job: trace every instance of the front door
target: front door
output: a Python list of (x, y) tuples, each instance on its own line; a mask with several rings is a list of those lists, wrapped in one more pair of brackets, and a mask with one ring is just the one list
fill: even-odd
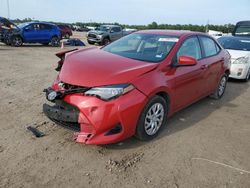
[(178, 64), (178, 60), (180, 56), (187, 56), (192, 57), (196, 59), (198, 63), (196, 65), (192, 66), (180, 66), (175, 67), (175, 86), (174, 101), (175, 111), (176, 111), (188, 105), (197, 100), (201, 97), (202, 93), (201, 87), (204, 85), (204, 80), (203, 74), (204, 76), (204, 70), (203, 65), (201, 62), (202, 55), (201, 53), (201, 49), (198, 38), (196, 36), (192, 36), (185, 40), (179, 49), (176, 55), (177, 66)]

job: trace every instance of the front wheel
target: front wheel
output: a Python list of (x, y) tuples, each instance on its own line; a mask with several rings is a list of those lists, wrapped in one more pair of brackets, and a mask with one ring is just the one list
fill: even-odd
[(22, 46), (23, 42), (21, 37), (19, 36), (13, 36), (11, 41), (11, 45), (16, 46), (14, 47), (18, 47)]
[(159, 133), (162, 126), (163, 125), (165, 125), (167, 118), (168, 106), (166, 100), (160, 96), (157, 96), (157, 95), (150, 99), (150, 100), (146, 105), (140, 116), (136, 129), (136, 137), (141, 140), (144, 141), (150, 140), (156, 137)]
[(209, 96), (214, 99), (219, 99), (224, 95), (227, 83), (228, 77), (226, 74), (222, 76), (218, 85), (217, 88), (214, 93)]
[(250, 68), (249, 68), (246, 78), (243, 80), (246, 82), (248, 82), (250, 78)]
[(57, 37), (52, 37), (51, 42), (51, 46), (56, 47), (58, 47), (60, 44), (60, 39)]
[(102, 42), (102, 46), (103, 44), (104, 46), (109, 44), (110, 42), (109, 38), (104, 38)]

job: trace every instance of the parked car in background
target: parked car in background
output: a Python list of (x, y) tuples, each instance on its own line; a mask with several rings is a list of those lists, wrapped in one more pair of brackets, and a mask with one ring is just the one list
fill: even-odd
[(40, 43), (44, 45), (48, 45), (51, 44), (51, 46), (60, 46), (61, 34), (60, 30), (56, 25), (44, 22), (27, 22), (29, 23), (24, 23), (17, 26), (18, 27), (8, 34), (8, 37), (12, 46), (20, 46), (24, 43)]
[(102, 25), (93, 30), (89, 31), (87, 34), (87, 40), (89, 44), (93, 44), (97, 43), (101, 45), (105, 45), (109, 44), (109, 43), (119, 39), (124, 36), (123, 31), (121, 26), (115, 25)]
[(237, 79), (241, 79), (247, 81), (249, 81), (250, 75), (250, 38), (246, 37), (229, 36), (225, 36), (218, 39), (219, 43), (226, 49), (227, 49), (231, 56), (231, 63), (232, 63), (229, 77)]
[(241, 21), (237, 23), (232, 34), (234, 36), (239, 36), (250, 37), (250, 20), (248, 21)]
[(61, 24), (57, 25), (60, 29), (61, 33), (61, 37), (64, 38), (69, 39), (71, 35), (72, 37), (73, 33), (72, 35), (72, 30), (68, 25), (64, 25)]
[(78, 143), (95, 144), (106, 144), (120, 141), (134, 135), (141, 140), (149, 140), (155, 138), (166, 123), (167, 118), (176, 112), (199, 100), (209, 95), (216, 99), (221, 98), (225, 92), (230, 66), (230, 56), (228, 52), (211, 37), (203, 33), (182, 31), (150, 30), (148, 31), (140, 31), (126, 36), (100, 49), (95, 47), (74, 51), (57, 54), (61, 59), (56, 70), (60, 71), (58, 76), (51, 87), (45, 90), (47, 99), (55, 104), (43, 104), (43, 111), (50, 119), (63, 126), (75, 130), (74, 138)]
[(79, 39), (74, 38), (70, 38), (72, 39), (69, 39), (66, 41), (64, 43), (65, 46), (85, 46), (84, 42)]
[(6, 36), (8, 33), (13, 32), (11, 31), (17, 28), (17, 27), (14, 23), (7, 19), (3, 17), (0, 17), (0, 42), (2, 42), (8, 44), (9, 44), (9, 42)]

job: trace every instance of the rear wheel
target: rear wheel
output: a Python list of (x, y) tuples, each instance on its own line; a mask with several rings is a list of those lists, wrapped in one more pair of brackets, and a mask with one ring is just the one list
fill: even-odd
[(23, 42), (21, 37), (19, 36), (13, 36), (11, 40), (11, 45), (18, 47), (22, 46)]
[(222, 76), (216, 90), (213, 94), (210, 95), (211, 98), (216, 99), (220, 99), (224, 94), (226, 88), (228, 77), (226, 74)]
[(51, 42), (51, 46), (56, 47), (58, 47), (60, 44), (60, 39), (57, 37), (52, 37)]
[(248, 82), (250, 78), (250, 68), (249, 68), (246, 78), (243, 80), (246, 82)]
[(166, 100), (160, 96), (155, 95), (157, 96), (152, 97), (145, 107), (140, 116), (136, 129), (136, 137), (141, 140), (144, 141), (150, 140), (156, 137), (159, 133), (162, 126), (163, 125), (165, 125), (167, 118), (168, 106)]

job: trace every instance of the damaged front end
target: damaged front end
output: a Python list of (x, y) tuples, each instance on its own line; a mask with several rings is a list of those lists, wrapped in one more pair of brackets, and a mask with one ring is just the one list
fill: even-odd
[[(94, 144), (108, 144), (118, 142), (134, 135), (137, 121), (140, 113), (147, 101), (147, 96), (137, 89), (131, 84), (124, 81), (126, 78), (120, 75), (122, 72), (118, 75), (120, 80), (112, 79), (122, 84), (114, 84), (107, 85), (109, 82), (102, 76), (103, 72), (97, 71), (100, 75), (93, 75), (89, 73), (93, 70), (99, 68), (100, 64), (91, 68), (91, 64), (87, 62), (83, 63), (84, 58), (79, 60), (74, 58), (79, 56), (79, 51), (73, 53), (76, 49), (68, 51), (59, 53), (55, 55), (60, 58), (56, 70), (60, 72), (52, 86), (44, 90), (47, 100), (52, 104), (43, 104), (43, 111), (46, 116), (57, 124), (75, 131), (73, 138), (77, 143)], [(88, 69), (83, 69), (83, 64), (88, 65)], [(141, 71), (135, 70), (137, 74), (141, 74)], [(93, 59), (91, 62), (95, 62)]]

